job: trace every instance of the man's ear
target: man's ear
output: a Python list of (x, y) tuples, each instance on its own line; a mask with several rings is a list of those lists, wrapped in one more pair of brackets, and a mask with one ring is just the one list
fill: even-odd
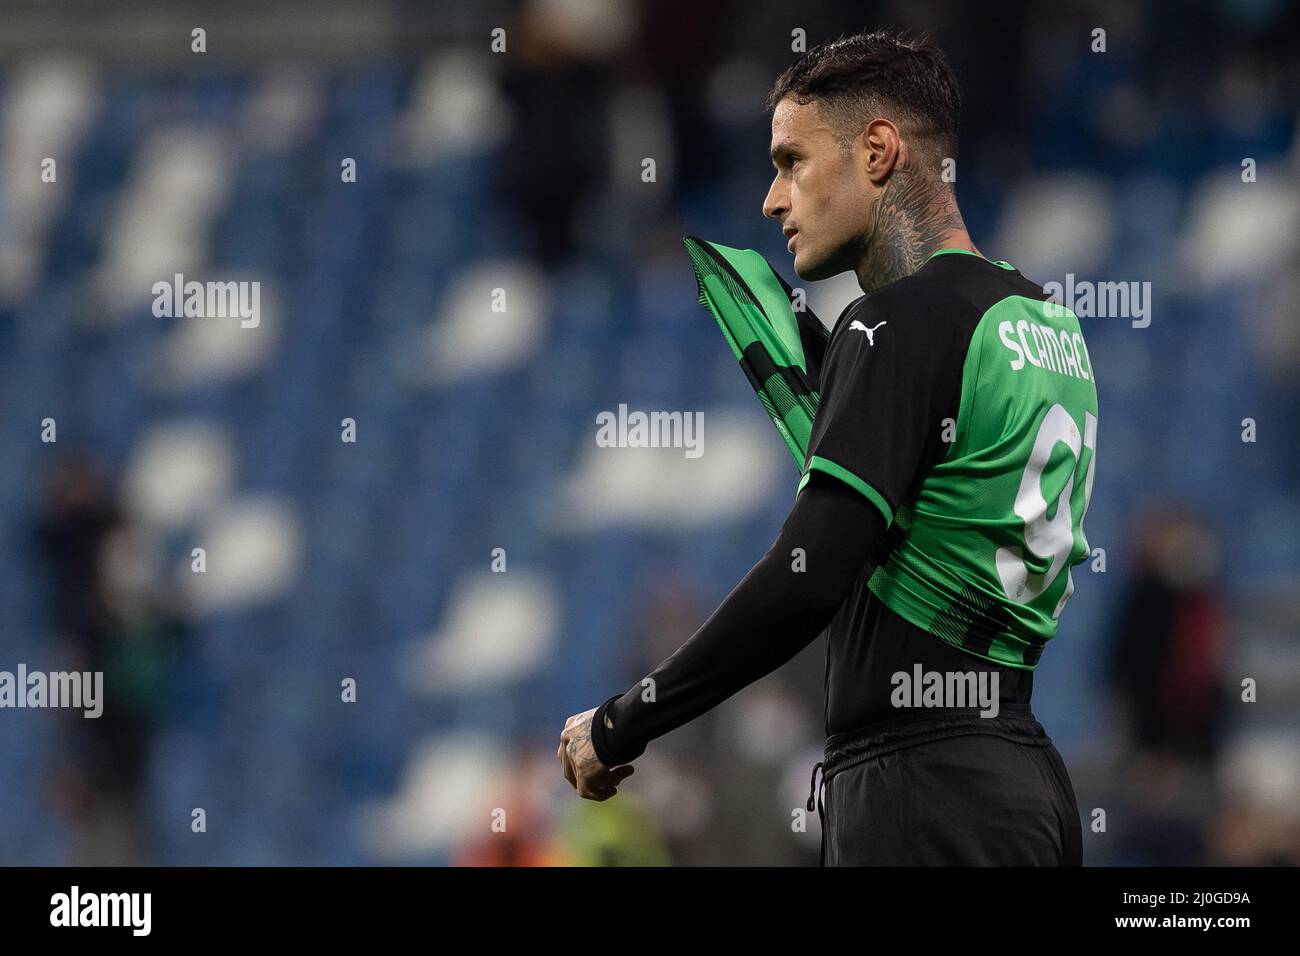
[(879, 118), (868, 123), (861, 135), (866, 156), (866, 174), (874, 186), (881, 187), (896, 167), (902, 165), (905, 159), (905, 147), (897, 128), (890, 120)]

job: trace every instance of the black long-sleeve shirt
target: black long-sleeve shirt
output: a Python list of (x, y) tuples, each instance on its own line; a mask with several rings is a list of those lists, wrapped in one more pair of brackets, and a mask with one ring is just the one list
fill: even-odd
[(648, 742), (688, 722), (787, 662), (823, 631), (858, 579), (870, 576), (869, 553), (885, 532), (883, 516), (868, 500), (845, 483), (817, 473), (801, 493), (773, 545), (697, 632), (643, 681), (603, 704), (594, 715), (592, 737), (597, 756), (608, 766), (626, 763), (643, 754)]

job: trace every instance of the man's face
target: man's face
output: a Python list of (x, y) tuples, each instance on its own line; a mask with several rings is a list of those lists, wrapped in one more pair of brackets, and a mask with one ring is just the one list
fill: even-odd
[(819, 280), (856, 268), (862, 237), (868, 232), (872, 199), (878, 190), (865, 175), (865, 150), (860, 135), (846, 148), (840, 146), (829, 123), (820, 115), (816, 102), (800, 105), (788, 96), (779, 103), (773, 114), (771, 153), (777, 173), (763, 205), (764, 215), (780, 222), (795, 256), (794, 270), (802, 279)]

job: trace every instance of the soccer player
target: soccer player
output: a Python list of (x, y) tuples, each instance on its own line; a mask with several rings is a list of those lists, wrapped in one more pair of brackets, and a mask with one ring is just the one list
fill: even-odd
[(1030, 706), (1033, 673), (1074, 588), (1069, 568), (1090, 554), (1082, 525), (1093, 484), (1098, 410), (1093, 368), (1076, 319), (1010, 264), (981, 256), (966, 231), (947, 170), (956, 159), (960, 95), (950, 66), (932, 42), (873, 32), (826, 43), (804, 54), (779, 77), (769, 97), (775, 177), (762, 208), (781, 225), (799, 277), (816, 281), (852, 269), (863, 292), (835, 321), (820, 371), (820, 396), (795, 504), (771, 548), (692, 637), (640, 683), (566, 722), (557, 754), (567, 778), (585, 799), (608, 800), (650, 741), (693, 719), (783, 664), (826, 629), (826, 753), (822, 768), (823, 865), (1081, 865), (1081, 824), (1068, 771)]

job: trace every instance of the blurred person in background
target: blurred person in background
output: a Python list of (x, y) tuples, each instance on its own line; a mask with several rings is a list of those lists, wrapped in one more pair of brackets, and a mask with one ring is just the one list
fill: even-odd
[(37, 530), (48, 572), (56, 654), (67, 655), (69, 669), (103, 673), (102, 714), (87, 720), (80, 711), (70, 711), (64, 726), (68, 746), (60, 752), (65, 759), (52, 782), (56, 804), (63, 807), (78, 829), (77, 852), (82, 864), (142, 862), (150, 858), (141, 806), (150, 747), (157, 717), (165, 704), (166, 671), (182, 627), (181, 618), (141, 550), (141, 540), (88, 455), (73, 454), (55, 461), (47, 477), (45, 506)]
[(1222, 673), (1228, 648), (1226, 613), (1217, 581), (1220, 547), (1213, 533), (1190, 511), (1164, 510), (1148, 518), (1138, 533), (1134, 573), (1118, 608), (1110, 644), (1106, 675), (1130, 724), (1124, 794), (1139, 814), (1126, 827), (1125, 840), (1134, 858), (1148, 865), (1191, 865), (1201, 861), (1206, 850), (1202, 822), (1212, 809), (1212, 773), (1223, 741), (1227, 698)]

